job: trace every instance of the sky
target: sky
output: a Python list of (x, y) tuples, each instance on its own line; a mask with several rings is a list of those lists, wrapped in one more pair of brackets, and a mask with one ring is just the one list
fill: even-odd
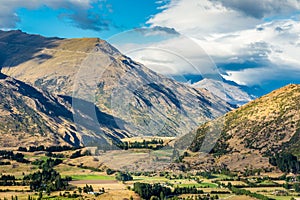
[(0, 0), (0, 28), (4, 30), (19, 29), (27, 33), (40, 34), (44, 36), (54, 36), (70, 38), (77, 37), (99, 37), (107, 40), (125, 53), (159, 73), (176, 75), (204, 73), (205, 69), (217, 67), (219, 71), (225, 79), (234, 81), (242, 85), (252, 86), (258, 85), (267, 90), (275, 89), (289, 83), (300, 83), (300, 0), (152, 0), (33, 0)]

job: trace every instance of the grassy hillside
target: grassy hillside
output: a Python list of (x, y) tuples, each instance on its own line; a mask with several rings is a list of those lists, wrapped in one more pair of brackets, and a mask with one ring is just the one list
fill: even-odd
[[(211, 154), (215, 156), (218, 161), (227, 165), (232, 168), (259, 167), (268, 167), (268, 162), (266, 158), (275, 154), (283, 152), (287, 153), (291, 153), (297, 156), (300, 155), (299, 145), (300, 121), (299, 105), (300, 99), (300, 85), (289, 85), (253, 101), (243, 106), (238, 109), (228, 113), (218, 120), (224, 122), (218, 141), (214, 148), (212, 149)], [(217, 121), (206, 123), (197, 130), (197, 135), (190, 148), (194, 152), (199, 151), (206, 134), (210, 134), (209, 130)]]

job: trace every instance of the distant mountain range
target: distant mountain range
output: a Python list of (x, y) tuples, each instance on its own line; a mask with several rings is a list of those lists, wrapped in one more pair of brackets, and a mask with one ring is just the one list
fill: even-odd
[[(222, 117), (210, 122), (204, 124), (198, 129), (194, 140), (190, 148), (194, 152), (199, 152), (208, 141), (217, 143), (210, 152), (213, 160), (213, 165), (226, 166), (232, 170), (238, 170), (264, 168), (269, 168), (273, 167), (269, 164), (269, 158), (279, 153), (289, 153), (299, 157), (300, 155), (299, 147), (300, 127), (300, 114), (299, 110), (300, 94), (300, 85), (288, 85), (288, 86), (278, 89), (239, 108), (226, 114)], [(218, 133), (214, 132), (216, 126), (221, 125)], [(195, 161), (194, 165), (199, 167), (199, 161)]]
[(240, 106), (265, 94), (266, 94), (266, 92), (258, 86), (249, 87), (240, 85), (232, 81), (224, 80), (226, 79), (217, 80), (205, 78), (197, 82), (192, 84), (192, 87), (199, 88), (204, 88), (233, 105), (235, 105)]
[[(42, 135), (50, 135), (48, 143), (59, 143), (64, 142), (74, 145), (93, 145), (116, 142), (121, 138), (135, 136), (151, 135), (168, 136), (177, 136), (187, 133), (206, 121), (213, 119), (233, 109), (231, 105), (205, 89), (197, 89), (164, 77), (123, 55), (116, 49), (106, 42), (97, 38), (70, 39), (52, 38), (47, 38), (37, 35), (31, 35), (18, 31), (0, 31), (0, 61), (1, 66), (3, 91), (1, 99), (6, 99), (6, 104), (1, 100), (0, 104), (5, 110), (6, 115), (3, 114), (2, 131), (12, 135), (19, 132), (30, 134), (25, 137), (28, 143), (42, 141)], [(90, 70), (96, 70), (89, 73), (96, 76), (92, 78), (88, 77), (78, 82), (78, 78)], [(16, 117), (13, 110), (25, 110), (29, 109), (31, 114), (27, 116), (28, 112), (22, 113)], [(75, 84), (80, 84), (81, 94), (74, 95), (74, 88)], [(20, 127), (7, 129), (11, 120)], [(95, 95), (91, 97), (86, 95), (87, 90)], [(75, 101), (78, 106), (72, 109), (71, 105)], [(16, 83), (19, 88), (13, 91)], [(95, 88), (88, 87), (95, 83)], [(36, 134), (36, 139), (29, 137)], [(125, 106), (125, 109), (119, 109), (120, 106)], [(101, 76), (96, 75), (101, 72)]]

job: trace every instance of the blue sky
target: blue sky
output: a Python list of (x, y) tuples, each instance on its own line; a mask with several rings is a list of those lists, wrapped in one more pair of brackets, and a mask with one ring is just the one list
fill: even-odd
[[(224, 78), (246, 86), (258, 85), (269, 91), (289, 83), (300, 83), (300, 0), (173, 0), (42, 0), (1, 0), (0, 9), (0, 30), (20, 29), (28, 33), (40, 34), (44, 36), (54, 36), (70, 38), (79, 37), (99, 37), (113, 43), (123, 52), (129, 52), (131, 47), (137, 49), (152, 47), (166, 48), (170, 51), (180, 48), (180, 52), (184, 52), (185, 60), (198, 59), (197, 67), (208, 67), (207, 62), (200, 62), (201, 58), (205, 57), (216, 65)], [(171, 54), (158, 58), (158, 52), (142, 50), (128, 55), (152, 69), (166, 75), (196, 74), (189, 66), (180, 64)], [(126, 31), (142, 27), (151, 27), (150, 31), (136, 39), (137, 33)], [(173, 38), (179, 35), (190, 39), (187, 45), (181, 38)], [(162, 34), (154, 37), (152, 32)], [(197, 48), (189, 48), (196, 43)], [(120, 45), (124, 40), (127, 44)]]
[[(54, 36), (70, 38), (79, 37), (98, 37), (106, 39), (117, 33), (128, 30), (145, 26), (150, 17), (162, 11), (159, 7), (161, 7), (163, 3), (158, 3), (154, 1), (128, 0), (122, 3), (118, 0), (111, 0), (103, 2), (99, 1), (90, 3), (91, 8), (77, 11), (77, 8), (74, 12), (71, 8), (52, 8), (54, 7), (41, 4), (33, 9), (20, 6), (19, 8), (17, 5), (15, 12), (19, 19), (15, 27), (16, 29), (20, 29), (25, 32), (39, 34), (46, 36)], [(92, 23), (95, 21), (99, 22), (104, 21), (103, 26), (94, 27), (87, 24), (85, 28), (74, 20), (68, 17), (67, 16), (77, 12), (90, 12), (86, 17), (95, 18), (95, 20), (85, 21), (88, 23)]]

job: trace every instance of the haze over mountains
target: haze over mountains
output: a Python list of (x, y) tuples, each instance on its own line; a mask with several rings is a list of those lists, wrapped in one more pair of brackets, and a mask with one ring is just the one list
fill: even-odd
[[(117, 141), (123, 137), (147, 135), (176, 136), (186, 133), (204, 122), (217, 117), (231, 110), (232, 106), (204, 89), (196, 89), (164, 77), (123, 55), (117, 50), (105, 41), (95, 38), (71, 39), (47, 38), (36, 35), (31, 35), (18, 31), (0, 31), (0, 46), (2, 73), (15, 78), (24, 82), (21, 86), (31, 87), (30, 91), (34, 90), (42, 92), (38, 96), (50, 93), (50, 98), (55, 100), (53, 104), (57, 102), (62, 102), (59, 109), (68, 112), (68, 116), (60, 116), (72, 126), (72, 114), (76, 116), (77, 121), (83, 128), (85, 133), (90, 132), (90, 137), (81, 137), (75, 133), (69, 133), (67, 137), (76, 136), (77, 144), (87, 143), (112, 140)], [(95, 76), (79, 80), (81, 74)], [(70, 105), (73, 101), (77, 102), (77, 107), (71, 110)], [(80, 85), (74, 97), (74, 87), (76, 83)], [(55, 123), (52, 128), (57, 129), (59, 125)], [(10, 90), (10, 87), (3, 87), (3, 90)], [(41, 102), (41, 107), (49, 108)], [(60, 136), (66, 142), (66, 136)], [(18, 105), (27, 107), (26, 103)], [(48, 127), (48, 123), (40, 122)], [(125, 104), (125, 109), (119, 109)], [(13, 94), (17, 97), (21, 94)], [(83, 91), (83, 94), (78, 94)], [(13, 101), (8, 104), (13, 104)]]

